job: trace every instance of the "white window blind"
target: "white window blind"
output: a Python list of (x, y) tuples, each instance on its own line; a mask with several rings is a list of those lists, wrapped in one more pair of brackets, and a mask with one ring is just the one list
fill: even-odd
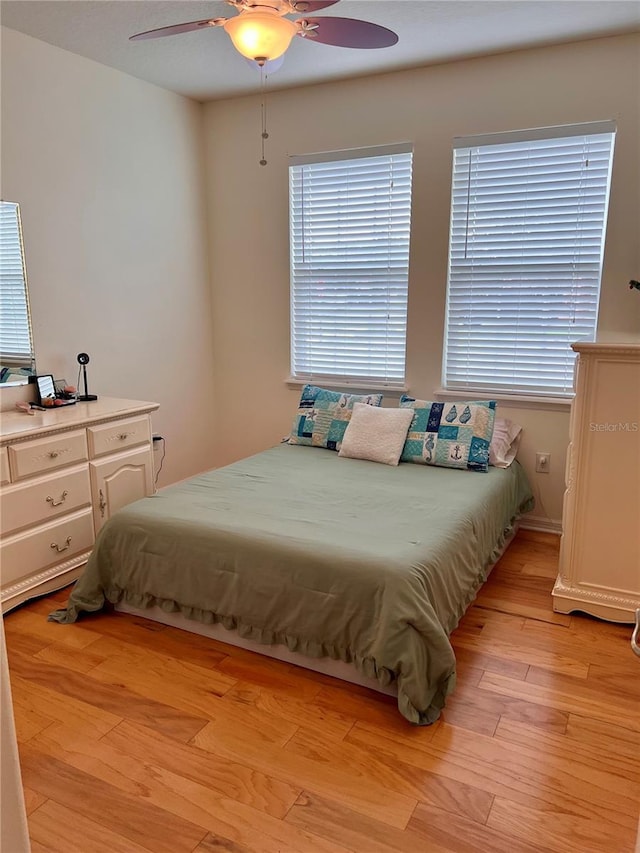
[(30, 366), (32, 362), (32, 352), (23, 261), (18, 206), (9, 202), (0, 202), (0, 358), (3, 366), (10, 365)]
[(574, 353), (569, 344), (595, 337), (615, 129), (613, 121), (457, 139), (454, 151), (444, 371), (444, 388), (563, 397), (572, 393)]
[(411, 200), (412, 154), (410, 145), (402, 145), (290, 159), (291, 323), (292, 327), (291, 368), (293, 378), (309, 381), (355, 384), (359, 382), (401, 387), (404, 381)]

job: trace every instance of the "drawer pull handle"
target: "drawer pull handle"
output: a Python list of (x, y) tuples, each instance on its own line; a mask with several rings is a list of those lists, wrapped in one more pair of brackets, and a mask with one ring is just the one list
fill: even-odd
[(59, 452), (57, 451), (50, 451), (48, 454), (48, 456), (52, 459), (54, 459), (58, 457), (59, 456)]
[(129, 433), (126, 432), (118, 434), (118, 439), (121, 440), (125, 440), (128, 438), (129, 434)]
[(52, 496), (46, 496), (46, 502), (50, 503), (51, 507), (56, 507), (63, 504), (68, 494), (68, 490), (64, 490), (61, 496), (60, 500), (56, 501)]
[(99, 489), (99, 507), (102, 519), (104, 518), (106, 506), (107, 506), (102, 489)]
[(55, 550), (59, 553), (66, 551), (69, 547), (71, 542), (71, 536), (67, 536), (65, 546), (61, 547), (56, 543), (51, 543), (50, 547)]

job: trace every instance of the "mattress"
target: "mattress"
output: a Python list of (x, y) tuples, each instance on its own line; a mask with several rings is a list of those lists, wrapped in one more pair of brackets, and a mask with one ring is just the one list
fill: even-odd
[(66, 609), (51, 614), (52, 621), (73, 622), (82, 611), (98, 611), (107, 601), (142, 608), (157, 606), (206, 624), (219, 623), (260, 644), (280, 644), (313, 658), (326, 657), (351, 663), (363, 674), (384, 686), (396, 681), (399, 711), (414, 724), (435, 722), (455, 681), (455, 657), (448, 637), (481, 586), (520, 514), (533, 507), (532, 494), (519, 464), (483, 473), (410, 464), (395, 467), (344, 458), (329, 450), (284, 444), (244, 460), (175, 485), (120, 510), (103, 526), (84, 572), (72, 592)]

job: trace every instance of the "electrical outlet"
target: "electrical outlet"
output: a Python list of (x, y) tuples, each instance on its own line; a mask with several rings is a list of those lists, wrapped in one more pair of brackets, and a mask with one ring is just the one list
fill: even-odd
[(541, 473), (549, 473), (550, 469), (550, 454), (546, 452), (536, 452), (536, 464), (535, 468), (536, 472)]

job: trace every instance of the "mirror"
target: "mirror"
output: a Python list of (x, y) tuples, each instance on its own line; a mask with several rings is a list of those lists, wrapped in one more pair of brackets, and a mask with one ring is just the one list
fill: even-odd
[(0, 200), (0, 387), (28, 383), (28, 377), (36, 372), (29, 300), (19, 204)]
[(48, 398), (52, 399), (56, 397), (53, 375), (42, 375), (37, 377), (37, 383), (40, 400), (40, 404), (44, 400)]

